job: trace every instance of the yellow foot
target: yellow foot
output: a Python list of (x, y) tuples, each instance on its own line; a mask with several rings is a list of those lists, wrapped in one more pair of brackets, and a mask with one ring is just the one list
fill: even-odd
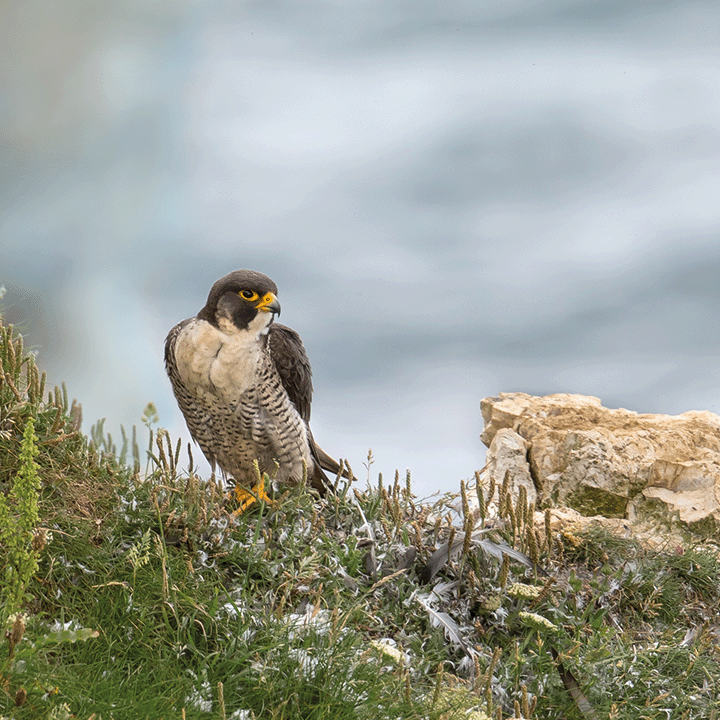
[(243, 512), (255, 502), (258, 500), (262, 500), (268, 503), (272, 503), (272, 499), (266, 494), (264, 487), (264, 478), (255, 486), (249, 490), (239, 485), (234, 486), (234, 494), (239, 506), (234, 512), (238, 514)]

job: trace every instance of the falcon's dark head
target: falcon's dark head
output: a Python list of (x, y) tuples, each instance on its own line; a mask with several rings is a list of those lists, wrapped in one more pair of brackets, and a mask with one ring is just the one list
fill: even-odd
[(227, 275), (215, 282), (210, 291), (206, 304), (198, 314), (197, 318), (205, 320), (223, 331), (252, 330), (261, 333), (272, 323), (275, 315), (280, 313), (280, 304), (276, 296), (278, 286), (268, 277), (252, 270), (238, 270)]

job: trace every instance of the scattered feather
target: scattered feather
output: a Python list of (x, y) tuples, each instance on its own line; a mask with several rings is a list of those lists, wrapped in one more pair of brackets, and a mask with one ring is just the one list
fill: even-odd
[[(430, 582), (446, 563), (460, 552), (465, 542), (465, 533), (459, 530), (454, 536), (452, 546), (449, 546), (447, 542), (442, 544), (433, 554), (420, 572), (420, 582), (425, 583)], [(504, 555), (532, 569), (536, 567), (528, 556), (504, 543), (492, 541), (488, 539), (482, 539), (482, 535), (487, 533), (490, 529), (483, 529), (472, 532), (471, 541), (472, 545), (480, 548), (484, 553), (501, 561)], [(541, 568), (536, 568), (542, 572)]]
[(436, 610), (431, 605), (427, 598), (429, 596), (416, 595), (415, 598), (423, 607), (427, 611), (432, 627), (442, 627), (445, 636), (451, 643), (454, 647), (462, 649), (467, 655), (471, 655), (475, 651), (467, 645), (462, 636), (459, 625), (452, 619), (448, 613)]

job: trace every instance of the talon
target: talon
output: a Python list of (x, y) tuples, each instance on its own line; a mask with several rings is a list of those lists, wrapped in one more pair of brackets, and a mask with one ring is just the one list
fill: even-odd
[(272, 499), (266, 494), (265, 489), (264, 476), (258, 484), (249, 490), (237, 484), (234, 489), (235, 498), (240, 506), (233, 513), (238, 514), (245, 512), (255, 501), (261, 500), (267, 503), (272, 503)]

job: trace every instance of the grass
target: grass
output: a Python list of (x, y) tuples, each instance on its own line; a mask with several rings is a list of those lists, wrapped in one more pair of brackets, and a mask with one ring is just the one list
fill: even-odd
[[(433, 503), (416, 503), (409, 478), (372, 482), (362, 484), (338, 480), (336, 492), (323, 499), (301, 487), (287, 489), (243, 514), (236, 514), (219, 486), (196, 476), (191, 453), (158, 429), (151, 406), (142, 419), (151, 430), (148, 453), (140, 453), (135, 435), (124, 437), (120, 450), (98, 425), (87, 438), (79, 430), (79, 408), (69, 403), (65, 389), (45, 393), (44, 380), (16, 334), (0, 325), (0, 481), (8, 511), (0, 520), (0, 615), (8, 633), (0, 650), (0, 717), (96, 720), (399, 718), (664, 718), (704, 719), (720, 717), (720, 565), (716, 547), (686, 544), (661, 553), (592, 526), (576, 531), (555, 532), (520, 498), (510, 498), (507, 487), (466, 487)], [(429, 583), (421, 582), (423, 566), (445, 542), (452, 546)], [(7, 537), (20, 526), (27, 538), (11, 563)], [(530, 568), (502, 553), (503, 544), (528, 557)], [(23, 509), (35, 500), (39, 517), (29, 525)], [(28, 452), (31, 419), (38, 453)]]

